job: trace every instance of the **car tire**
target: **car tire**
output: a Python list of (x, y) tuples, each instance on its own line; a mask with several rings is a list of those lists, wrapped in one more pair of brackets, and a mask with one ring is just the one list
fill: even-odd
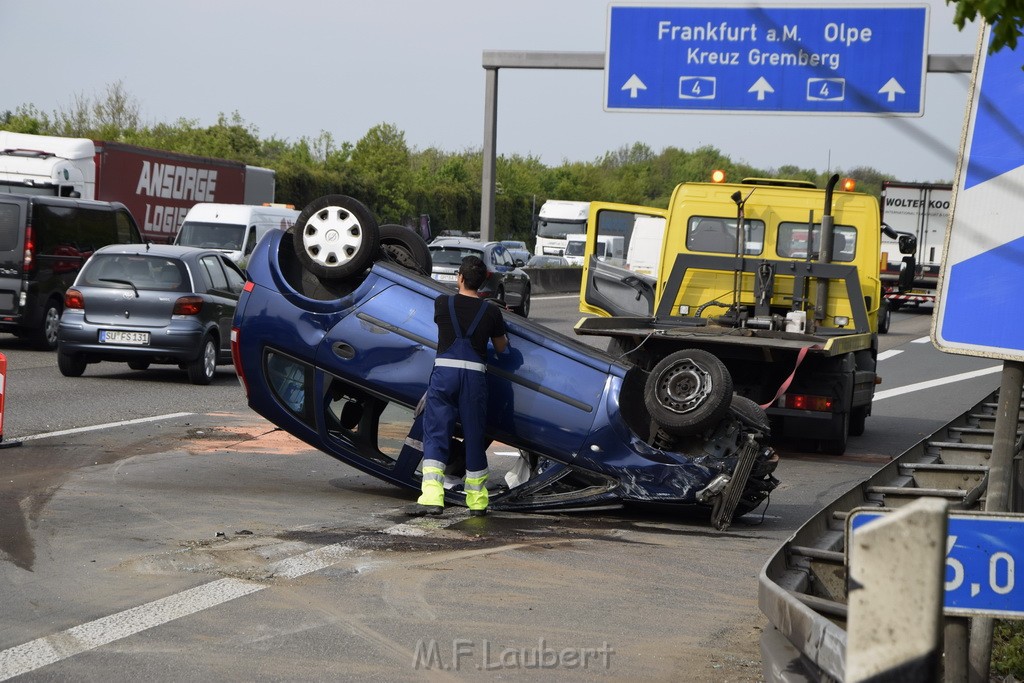
[(749, 428), (762, 432), (766, 435), (770, 435), (770, 422), (764, 409), (754, 401), (748, 398), (738, 395), (733, 395), (730, 405), (730, 411), (742, 423)]
[(889, 331), (891, 319), (891, 309), (889, 303), (883, 299), (878, 312), (878, 332), (881, 334), (887, 334)]
[(60, 302), (55, 299), (51, 299), (46, 304), (40, 326), (32, 334), (32, 344), (41, 350), (50, 351), (57, 350), (59, 325), (62, 307)]
[(379, 226), (380, 253), (378, 258), (383, 261), (392, 262), (409, 270), (430, 277), (432, 269), (432, 259), (428, 245), (419, 235), (412, 230), (400, 225), (387, 224)]
[(361, 273), (369, 267), (379, 252), (379, 228), (375, 218), (368, 208), (356, 199), (343, 195), (327, 195), (314, 200), (303, 209), (292, 228), (294, 250), (302, 267), (322, 279), (339, 280)]
[(201, 353), (196, 359), (186, 364), (186, 368), (190, 383), (197, 385), (207, 385), (211, 383), (215, 374), (218, 349), (215, 339), (212, 335), (206, 335), (203, 340)]
[(530, 297), (531, 299), (531, 291), (530, 287), (527, 287), (524, 292), (520, 305), (514, 308), (513, 307), (513, 312), (524, 318), (528, 319), (531, 305)]
[(57, 359), (58, 368), (62, 375), (66, 377), (78, 377), (82, 376), (88, 363), (81, 357), (77, 355), (71, 354), (58, 350)]
[(664, 358), (654, 367), (646, 381), (644, 394), (645, 404), (653, 420), (666, 431), (681, 436), (696, 434), (717, 423), (726, 413), (730, 405), (733, 392), (732, 378), (724, 364), (712, 354), (699, 349), (688, 349), (675, 352)]
[(129, 361), (127, 364), (130, 369), (138, 371), (143, 371), (147, 370), (150, 366), (150, 361), (140, 360), (133, 361)]

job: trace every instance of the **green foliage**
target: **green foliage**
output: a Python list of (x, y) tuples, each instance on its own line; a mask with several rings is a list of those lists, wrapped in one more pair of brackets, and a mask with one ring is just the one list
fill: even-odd
[(1008, 677), (1012, 676), (1016, 680), (1024, 680), (1024, 621), (996, 620), (994, 625), (992, 658), (991, 665), (991, 674), (995, 676)]
[[(363, 200), (383, 222), (413, 225), (424, 214), (430, 216), (432, 230), (478, 231), (481, 203), (482, 151), (476, 148), (451, 153), (434, 148), (410, 149), (401, 130), (386, 122), (373, 127), (356, 143), (338, 142), (325, 130), (313, 138), (303, 137), (293, 142), (276, 138), (262, 139), (257, 129), (237, 112), (219, 115), (214, 125), (202, 126), (198, 120), (181, 118), (173, 122), (142, 126), (138, 104), (117, 81), (99, 99), (76, 94), (68, 107), (48, 115), (30, 104), (0, 114), (0, 129), (34, 134), (70, 136), (119, 141), (147, 147), (214, 158), (228, 159), (276, 170), (276, 200), (300, 207), (325, 194), (347, 194)], [(688, 151), (669, 146), (659, 152), (640, 141), (607, 153), (592, 162), (568, 162), (548, 167), (534, 156), (503, 156), (496, 159), (495, 238), (531, 241), (535, 212), (546, 199), (597, 200), (666, 207), (674, 188), (681, 182), (709, 180), (712, 170), (723, 169), (731, 181), (749, 177), (781, 177), (807, 179), (823, 186), (829, 174), (784, 164), (777, 169), (758, 169), (730, 158), (711, 145)], [(859, 190), (876, 194), (887, 177), (872, 168), (857, 168), (846, 174), (857, 177)]]
[(1018, 38), (1024, 29), (1024, 0), (946, 0), (946, 4), (955, 6), (954, 23), (961, 31), (968, 22), (974, 21), (979, 15), (992, 27), (992, 42), (989, 48), (989, 53), (994, 53), (1005, 47), (1012, 50), (1016, 48)]

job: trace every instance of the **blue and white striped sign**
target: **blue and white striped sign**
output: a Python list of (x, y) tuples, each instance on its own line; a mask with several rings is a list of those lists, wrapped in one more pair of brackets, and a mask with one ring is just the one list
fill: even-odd
[(1024, 70), (1024, 45), (1014, 50), (1005, 47), (993, 55), (986, 54), (991, 38), (991, 27), (985, 26), (979, 41), (966, 120), (967, 124), (957, 171), (951, 216), (947, 234), (938, 305), (933, 321), (932, 338), (938, 349), (955, 353), (1020, 361), (1024, 359)]

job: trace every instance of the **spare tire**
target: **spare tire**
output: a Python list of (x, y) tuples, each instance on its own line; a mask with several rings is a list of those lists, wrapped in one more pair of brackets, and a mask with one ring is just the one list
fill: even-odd
[(665, 431), (681, 436), (696, 434), (716, 424), (728, 412), (733, 392), (732, 378), (724, 364), (711, 353), (696, 349), (687, 349), (672, 353), (663, 359), (654, 367), (646, 381), (644, 394), (645, 404), (653, 420)]
[(429, 277), (432, 270), (432, 258), (427, 244), (420, 235), (408, 228), (400, 225), (387, 224), (379, 226), (380, 260), (391, 262), (413, 271)]
[(314, 200), (301, 211), (293, 227), (294, 235), (293, 243), (296, 255), (304, 269), (320, 278), (331, 280), (341, 280), (360, 273), (369, 268), (379, 251), (379, 228), (375, 218), (368, 208), (356, 199), (343, 195), (327, 195)]

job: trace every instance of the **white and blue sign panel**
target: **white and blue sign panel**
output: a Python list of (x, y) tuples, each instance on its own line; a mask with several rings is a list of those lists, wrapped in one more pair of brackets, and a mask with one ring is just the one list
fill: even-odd
[(923, 113), (927, 50), (928, 7), (924, 5), (739, 6), (718, 4), (703, 6), (671, 6), (613, 5), (609, 7), (605, 78), (605, 109), (611, 111), (660, 111), (671, 110), (716, 112), (919, 116)]
[[(982, 513), (963, 513), (951, 512), (949, 516), (946, 548), (944, 612), (948, 615), (1024, 618), (1024, 515), (993, 515)], [(850, 531), (855, 534), (856, 529), (882, 516), (882, 512), (857, 510), (850, 515)], [(1016, 562), (1022, 562), (1021, 582), (1017, 583)]]
[(1024, 46), (1012, 51), (1005, 47), (993, 55), (987, 55), (991, 28), (984, 27), (975, 63), (971, 101), (967, 110), (967, 124), (954, 189), (952, 214), (947, 234), (938, 305), (933, 321), (932, 341), (942, 351), (1012, 360), (1024, 360), (1024, 214)]

